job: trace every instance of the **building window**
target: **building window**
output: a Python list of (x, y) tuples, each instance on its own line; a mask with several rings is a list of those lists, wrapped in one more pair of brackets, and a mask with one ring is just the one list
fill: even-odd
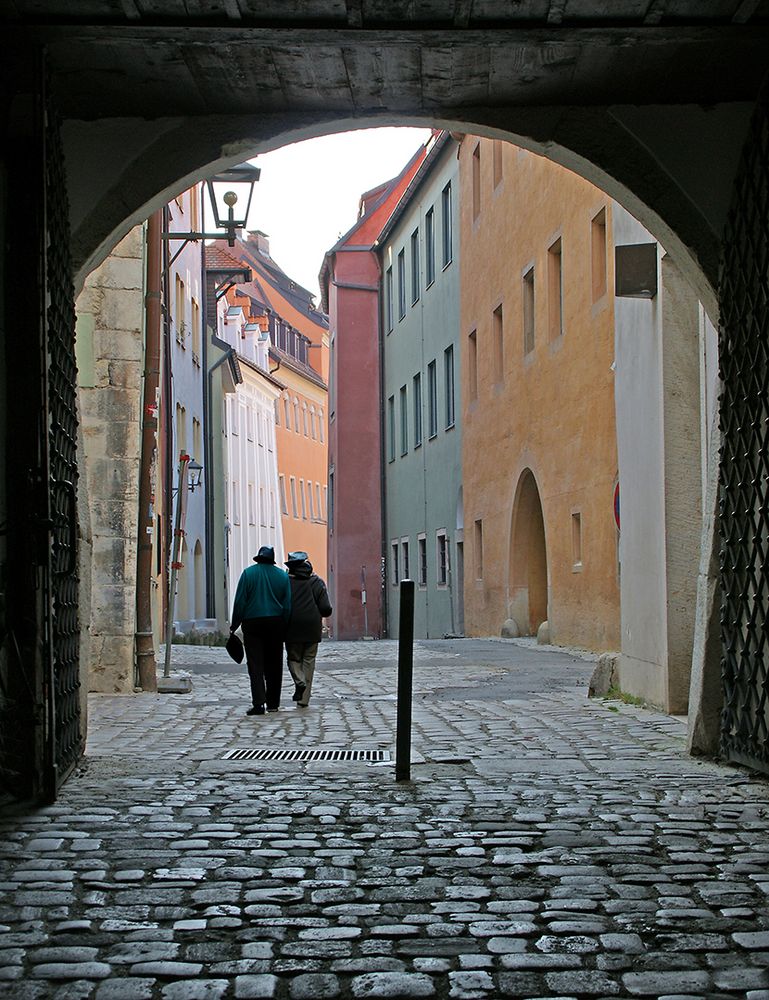
[(483, 529), (482, 520), (479, 519), (474, 521), (474, 558), (475, 580), (483, 580)]
[(398, 315), (400, 320), (404, 319), (406, 312), (406, 284), (405, 261), (405, 250), (402, 248), (398, 255), (397, 260), (398, 290)]
[(417, 228), (411, 235), (411, 289), (412, 305), (418, 301), (420, 294), (420, 265), (419, 242), (419, 232)]
[(274, 490), (270, 490), (270, 526), (275, 528), (276, 520), (276, 500)]
[(201, 462), (203, 456), (202, 433), (202, 428), (201, 421), (194, 417), (192, 419), (192, 426), (193, 448), (192, 456), (196, 461)]
[(288, 511), (285, 480), (285, 475), (281, 474), (279, 477), (279, 487), (281, 510), (282, 514), (287, 515)]
[(395, 461), (395, 407), (394, 396), (388, 397), (388, 411), (387, 415), (388, 421), (387, 427), (388, 433), (388, 461)]
[(548, 276), (548, 312), (549, 340), (555, 340), (563, 334), (563, 288), (562, 265), (562, 246), (560, 238), (549, 247), (547, 256)]
[(400, 388), (400, 407), (401, 439), (401, 456), (407, 455), (408, 449), (408, 413), (407, 388), (405, 385)]
[(251, 407), (247, 406), (245, 409), (247, 440), (252, 441), (254, 440), (254, 431), (253, 427), (254, 419), (254, 414)]
[(260, 492), (260, 522), (262, 526), (266, 526), (267, 521), (266, 500), (265, 491), (263, 487), (260, 487), (259, 494)]
[(310, 409), (310, 430), (312, 439), (315, 440), (317, 439), (316, 426), (316, 413), (313, 405)]
[(436, 581), (439, 587), (444, 587), (448, 585), (448, 541), (445, 529), (439, 529), (436, 533)]
[(535, 344), (535, 274), (533, 266), (524, 274), (522, 282), (523, 317), (523, 346), (524, 354), (529, 354), (534, 350)]
[(310, 519), (315, 520), (314, 500), (313, 495), (312, 483), (310, 479), (306, 479), (307, 507)]
[(494, 311), (492, 317), (492, 329), (494, 378), (495, 382), (500, 383), (504, 381), (504, 337), (503, 306), (500, 304)]
[(294, 429), (297, 434), (301, 433), (300, 424), (300, 408), (298, 399), (294, 398), (293, 404), (294, 414)]
[(410, 563), (409, 540), (408, 538), (401, 538), (401, 557), (402, 579), (406, 580), (410, 580)]
[(329, 479), (328, 486), (323, 486), (324, 506), (323, 504), (324, 515), (329, 524), (333, 526), (333, 496), (334, 474), (333, 469), (329, 473)]
[(186, 408), (177, 402), (175, 409), (175, 423), (177, 446), (179, 453), (187, 453), (186, 413)]
[(423, 430), (422, 427), (422, 400), (421, 373), (417, 373), (413, 378), (413, 412), (414, 434), (414, 445), (415, 449), (421, 446)]
[(291, 476), (290, 479), (290, 487), (292, 511), (292, 515), (294, 518), (298, 518), (298, 510), (296, 488), (296, 482), (295, 477)]
[(445, 394), (445, 425), (446, 429), (452, 428), (455, 423), (455, 400), (454, 377), (454, 356), (453, 345), (450, 345), (444, 352)]
[(176, 341), (184, 348), (186, 347), (185, 342), (186, 327), (185, 318), (185, 286), (178, 272), (175, 277), (175, 307), (174, 320), (176, 332)]
[(283, 402), (284, 402), (285, 420), (285, 425), (287, 430), (291, 430), (291, 410), (289, 396), (285, 396)]
[(324, 520), (324, 514), (321, 501), (321, 488), (320, 483), (316, 483), (316, 487), (317, 515), (319, 520)]
[(300, 478), (299, 483), (299, 491), (301, 510), (301, 515), (302, 519), (307, 519), (307, 514), (305, 498), (304, 485), (304, 480)]
[(274, 403), (274, 420), (276, 426), (280, 426), (280, 411), (279, 400), (275, 398)]
[(435, 281), (435, 235), (434, 210), (432, 207), (426, 212), (425, 223), (426, 272), (426, 286), (428, 287)]
[(396, 586), (400, 583), (399, 568), (399, 544), (397, 540), (391, 542), (391, 578), (392, 586)]
[(252, 483), (248, 483), (248, 493), (247, 497), (248, 501), (248, 523), (252, 525), (256, 523), (255, 518), (254, 491), (254, 487)]
[(477, 220), (480, 214), (481, 208), (481, 147), (479, 141), (474, 148), (472, 156), (472, 215), (473, 221)]
[(240, 524), (240, 505), (239, 482), (233, 480), (232, 487), (232, 502), (233, 524), (238, 525)]
[(193, 298), (191, 302), (192, 346), (192, 360), (194, 365), (200, 368), (201, 346), (201, 320), (199, 303)]
[(437, 382), (436, 360), (434, 360), (429, 363), (427, 372), (428, 376), (428, 434), (431, 439), (437, 435), (438, 425)]
[(393, 327), (393, 278), (392, 267), (389, 267), (386, 272), (385, 281), (385, 311), (386, 329), (388, 333), (392, 331)]
[(503, 141), (499, 140), (493, 140), (493, 186), (496, 190), (503, 178)]
[(573, 569), (576, 571), (582, 569), (582, 537), (581, 512), (573, 512), (571, 516), (572, 549)]
[(324, 443), (325, 439), (324, 417), (324, 413), (321, 408), (318, 412), (318, 419), (319, 439), (321, 443)]
[(453, 250), (452, 219), (451, 188), (451, 181), (444, 188), (442, 192), (442, 235), (443, 267), (445, 268), (451, 263)]
[(420, 534), (417, 539), (418, 547), (418, 586), (423, 588), (427, 586), (427, 546), (425, 534)]
[(592, 284), (592, 298), (594, 303), (600, 300), (607, 293), (607, 241), (606, 210), (604, 207), (591, 221), (591, 262)]
[(303, 433), (305, 437), (309, 436), (308, 414), (308, 410), (306, 402), (303, 402), (302, 407), (303, 429)]
[(469, 398), (471, 401), (477, 399), (478, 392), (477, 353), (477, 330), (472, 330), (468, 336), (468, 388)]

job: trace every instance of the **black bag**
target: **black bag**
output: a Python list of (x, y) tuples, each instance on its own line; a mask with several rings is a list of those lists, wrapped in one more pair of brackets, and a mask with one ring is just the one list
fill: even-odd
[(234, 633), (231, 633), (226, 643), (226, 649), (230, 657), (237, 663), (241, 663), (244, 658), (244, 647), (242, 642), (238, 636)]

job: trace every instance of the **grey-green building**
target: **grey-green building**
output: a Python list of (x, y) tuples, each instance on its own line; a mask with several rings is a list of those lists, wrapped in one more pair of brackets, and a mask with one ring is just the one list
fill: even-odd
[(457, 143), (446, 131), (436, 135), (425, 159), (379, 238), (381, 261), (381, 317), (383, 428), (383, 467), (385, 595), (388, 635), (398, 636), (400, 580), (408, 578), (415, 582), (415, 638), (432, 638), (463, 634), (463, 540), (459, 322), (460, 312), (459, 207)]

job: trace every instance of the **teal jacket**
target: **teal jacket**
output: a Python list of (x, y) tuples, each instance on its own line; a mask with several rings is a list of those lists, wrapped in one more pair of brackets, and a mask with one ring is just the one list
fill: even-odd
[(291, 591), (289, 578), (286, 572), (274, 565), (265, 563), (258, 563), (246, 568), (241, 575), (236, 591), (230, 628), (234, 632), (245, 619), (278, 616), (282, 616), (288, 622), (291, 609)]

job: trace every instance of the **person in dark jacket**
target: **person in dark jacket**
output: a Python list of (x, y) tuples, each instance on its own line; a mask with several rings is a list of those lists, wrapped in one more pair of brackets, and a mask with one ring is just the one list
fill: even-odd
[(287, 573), (275, 565), (274, 548), (262, 545), (254, 559), (256, 565), (248, 567), (242, 573), (236, 590), (230, 627), (231, 634), (241, 625), (252, 694), (252, 706), (245, 714), (260, 715), (266, 711), (275, 712), (279, 709), (282, 679), (282, 650), (285, 628), (291, 612), (291, 590)]
[(293, 699), (299, 707), (307, 707), (310, 699), (318, 645), (322, 637), (322, 619), (331, 615), (332, 610), (325, 582), (314, 571), (305, 551), (290, 552), (286, 561), (291, 589), (291, 613), (286, 631), (285, 640), (289, 670), (295, 684)]

